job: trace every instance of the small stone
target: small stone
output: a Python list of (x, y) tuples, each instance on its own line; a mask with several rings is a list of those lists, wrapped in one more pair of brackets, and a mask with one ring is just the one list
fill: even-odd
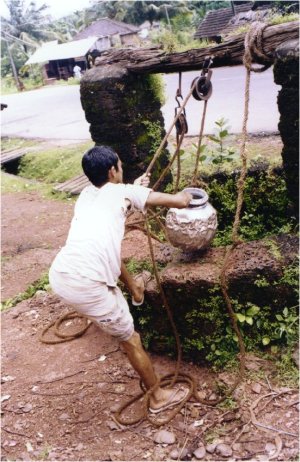
[(117, 412), (120, 407), (120, 403), (118, 402), (114, 403), (111, 407), (110, 405), (110, 409), (112, 413)]
[[(198, 427), (194, 426), (194, 423), (190, 424), (187, 428), (187, 429), (189, 433), (197, 433), (198, 431)], [(182, 426), (184, 427), (183, 430), (185, 427), (185, 425)]]
[(269, 456), (268, 456), (264, 454), (260, 454), (256, 456), (257, 460), (260, 461), (267, 461), (269, 460)]
[(2, 376), (1, 380), (1, 384), (2, 383), (13, 381), (15, 380), (15, 377), (7, 375), (8, 376)]
[(81, 443), (79, 443), (75, 448), (75, 450), (80, 451), (84, 449), (84, 445)]
[(198, 391), (197, 392), (198, 396), (201, 400), (205, 400), (206, 398), (206, 391), (202, 390)]
[(217, 444), (215, 443), (211, 443), (206, 446), (206, 450), (208, 453), (213, 454), (217, 446)]
[(174, 449), (170, 452), (169, 457), (173, 460), (186, 460), (186, 457), (188, 453), (188, 450), (185, 448), (181, 449)]
[(235, 443), (232, 445), (232, 449), (235, 451), (239, 451), (238, 452), (242, 450), (242, 446), (241, 443)]
[(107, 425), (110, 429), (111, 430), (118, 430), (119, 428), (117, 424), (113, 421), (109, 421), (108, 420)]
[(58, 418), (61, 420), (66, 420), (70, 418), (69, 414), (65, 413), (61, 414)]
[(13, 447), (17, 445), (17, 441), (13, 440), (11, 440), (8, 444), (8, 446)]
[(188, 453), (188, 449), (184, 448), (182, 449), (180, 449), (179, 452), (179, 459), (183, 461), (185, 461), (187, 458)]
[(29, 403), (27, 403), (22, 409), (23, 412), (26, 413), (30, 412), (32, 410), (33, 406)]
[(164, 461), (166, 460), (166, 456), (165, 452), (162, 448), (158, 447), (157, 446), (154, 450), (153, 455), (152, 454), (153, 459), (151, 460), (158, 461)]
[(230, 446), (226, 444), (220, 443), (222, 444), (218, 444), (216, 448), (216, 453), (221, 456), (224, 457), (231, 457), (233, 452)]
[(225, 414), (223, 418), (223, 421), (228, 422), (232, 421), (236, 419), (236, 414), (233, 412), (229, 412)]
[(154, 436), (154, 442), (160, 444), (171, 444), (175, 443), (176, 439), (175, 434), (166, 430), (159, 430)]
[(262, 388), (260, 384), (259, 383), (256, 383), (252, 384), (251, 388), (253, 392), (257, 393), (255, 394), (260, 394), (261, 392), (261, 388)]
[(114, 388), (114, 390), (116, 393), (123, 394), (125, 391), (125, 386), (122, 384), (117, 384)]
[(196, 419), (198, 418), (199, 414), (199, 409), (198, 409), (194, 407), (191, 410), (191, 414), (190, 412), (191, 418)]
[(276, 446), (272, 443), (268, 442), (265, 446), (265, 451), (270, 455), (276, 452)]
[(173, 460), (178, 460), (179, 456), (179, 451), (176, 449), (174, 449), (170, 452), (169, 457)]
[(206, 454), (206, 450), (204, 446), (204, 445), (200, 446), (193, 452), (193, 454), (196, 458), (196, 459), (200, 460), (204, 458)]

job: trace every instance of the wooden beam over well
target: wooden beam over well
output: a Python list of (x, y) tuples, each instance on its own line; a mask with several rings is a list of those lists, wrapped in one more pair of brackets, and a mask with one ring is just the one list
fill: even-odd
[[(111, 64), (119, 64), (125, 67), (130, 71), (136, 73), (169, 73), (183, 71), (201, 70), (204, 59), (209, 55), (214, 56), (213, 67), (232, 66), (241, 64), (244, 51), (244, 42), (245, 34), (240, 34), (231, 38), (227, 41), (218, 45), (210, 47), (189, 50), (184, 52), (174, 53), (167, 53), (158, 47), (134, 49), (124, 49), (110, 50), (102, 54), (102, 56), (97, 58), (97, 65), (101, 66)], [(284, 42), (299, 38), (299, 26), (298, 21), (292, 22), (268, 26), (263, 33), (263, 45), (265, 53), (269, 53), (273, 54), (276, 48)]]

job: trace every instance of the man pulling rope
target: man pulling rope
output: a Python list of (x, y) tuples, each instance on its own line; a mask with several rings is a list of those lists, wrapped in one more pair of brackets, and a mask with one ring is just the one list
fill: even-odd
[(172, 194), (155, 192), (148, 188), (150, 177), (149, 173), (143, 175), (135, 181), (133, 185), (123, 184), (122, 164), (118, 156), (109, 146), (96, 146), (84, 154), (82, 161), (83, 170), (92, 184), (82, 191), (75, 205), (74, 215), (66, 243), (52, 263), (49, 274), (49, 280), (53, 291), (78, 312), (97, 324), (101, 330), (118, 339), (125, 350), (132, 366), (139, 374), (146, 389), (153, 389), (150, 399), (150, 411), (156, 413), (181, 403), (188, 396), (188, 390), (184, 388), (168, 388), (157, 386), (158, 380), (149, 357), (143, 348), (139, 335), (134, 329), (133, 321), (127, 302), (117, 285), (118, 277), (125, 284), (132, 296), (132, 301), (134, 305), (142, 304), (148, 275), (144, 273), (134, 279), (121, 261), (121, 244), (125, 230), (125, 221), (128, 210), (133, 209), (144, 210), (149, 206), (160, 206), (182, 208), (186, 207), (192, 199), (191, 193), (183, 192)]

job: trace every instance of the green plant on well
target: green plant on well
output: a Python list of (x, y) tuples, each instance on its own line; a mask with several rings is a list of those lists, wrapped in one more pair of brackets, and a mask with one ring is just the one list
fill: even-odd
[(161, 74), (150, 74), (146, 76), (145, 75), (145, 80), (146, 84), (153, 93), (154, 98), (159, 101), (161, 105), (164, 105), (166, 101), (165, 89), (164, 82), (163, 78)]
[(250, 325), (253, 325), (254, 320), (255, 316), (259, 313), (260, 309), (258, 306), (251, 303), (247, 303), (243, 309), (238, 312), (235, 313), (236, 316), (239, 323), (244, 324), (242, 323), (246, 323)]
[(32, 284), (30, 284), (24, 292), (20, 293), (14, 297), (6, 300), (1, 303), (1, 311), (4, 311), (15, 306), (22, 301), (31, 298), (35, 295), (37, 291), (41, 290), (46, 291), (50, 289), (49, 281), (48, 272), (42, 275), (39, 279)]
[(259, 288), (265, 287), (269, 287), (270, 286), (270, 282), (265, 278), (267, 277), (262, 276), (258, 276), (258, 277), (254, 282), (255, 285)]
[(232, 147), (227, 145), (227, 140), (229, 136), (229, 131), (228, 120), (222, 117), (218, 120), (214, 122), (216, 126), (214, 135), (209, 135), (208, 137), (216, 146), (210, 151), (211, 155), (211, 162), (216, 165), (220, 165), (226, 162), (232, 162), (236, 153), (235, 149)]
[(155, 153), (159, 146), (161, 141), (162, 135), (162, 130), (163, 130), (159, 122), (156, 122), (148, 120), (143, 120), (142, 123), (145, 127), (147, 131), (147, 135), (150, 141), (150, 147), (149, 154), (152, 159), (152, 155)]
[(264, 241), (268, 248), (270, 253), (274, 256), (273, 257), (277, 259), (277, 260), (281, 260), (282, 258), (282, 257), (279, 246), (278, 245), (274, 239), (266, 238)]
[[(289, 202), (284, 178), (272, 173), (266, 172), (261, 172), (254, 176), (248, 175), (245, 182), (244, 199), (240, 227), (240, 237), (248, 241), (265, 238), (282, 232), (283, 229), (293, 229), (293, 218), (288, 216), (287, 210)], [(218, 215), (218, 230), (215, 238), (213, 242), (213, 246), (226, 245), (230, 242), (230, 237), (232, 225), (236, 208), (237, 187), (235, 178), (230, 178), (224, 181), (214, 179), (210, 181), (207, 189), (210, 199), (211, 204), (216, 208)]]
[(135, 274), (139, 273), (144, 270), (146, 270), (152, 272), (152, 265), (150, 261), (148, 260), (142, 260), (140, 261), (133, 258), (130, 258), (126, 263), (126, 267), (129, 272), (133, 274)]

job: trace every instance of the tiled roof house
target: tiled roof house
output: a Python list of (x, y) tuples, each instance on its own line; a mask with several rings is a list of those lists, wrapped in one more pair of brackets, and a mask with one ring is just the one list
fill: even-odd
[[(203, 20), (200, 24), (193, 38), (200, 39), (205, 39), (214, 40), (220, 43), (222, 35), (222, 31), (228, 24), (230, 20), (234, 17), (234, 13), (232, 8), (223, 8), (216, 10), (212, 10), (207, 13)], [(243, 13), (251, 10), (254, 3), (251, 2), (238, 5), (234, 5), (235, 14)]]
[(87, 38), (93, 36), (98, 37), (98, 44), (100, 49), (106, 49), (119, 43), (121, 45), (138, 45), (138, 36), (139, 28), (133, 25), (128, 24), (106, 18), (101, 18), (93, 23), (75, 36), (72, 40), (79, 40)]

